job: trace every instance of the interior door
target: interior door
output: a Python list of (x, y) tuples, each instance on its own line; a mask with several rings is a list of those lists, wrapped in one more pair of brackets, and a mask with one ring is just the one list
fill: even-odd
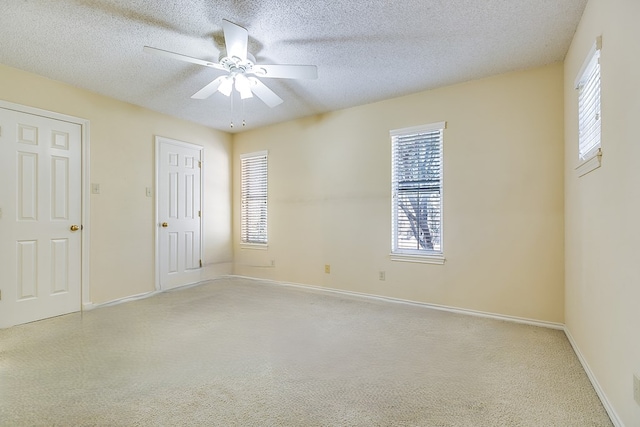
[(200, 281), (201, 261), (201, 183), (202, 147), (183, 142), (157, 136), (156, 141), (158, 180), (157, 184), (158, 252), (157, 260), (160, 289), (168, 289)]
[(6, 327), (81, 310), (81, 125), (4, 108), (0, 109), (0, 327)]

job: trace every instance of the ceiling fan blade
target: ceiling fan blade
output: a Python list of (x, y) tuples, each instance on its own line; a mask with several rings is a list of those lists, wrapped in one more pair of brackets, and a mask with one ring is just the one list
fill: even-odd
[(260, 77), (273, 78), (305, 79), (317, 79), (318, 75), (316, 65), (256, 65), (254, 68), (253, 73)]
[(219, 64), (208, 61), (203, 60), (180, 54), (164, 50), (148, 46), (144, 46), (143, 50), (149, 53), (183, 61), (221, 70), (225, 70), (223, 66)]
[(284, 101), (270, 89), (266, 86), (259, 80), (256, 78), (250, 77), (249, 79), (251, 83), (251, 91), (259, 98), (268, 106), (272, 108), (282, 103)]
[(191, 98), (196, 99), (205, 99), (209, 97), (218, 90), (218, 88), (227, 76), (220, 76), (210, 83), (194, 94)]
[(244, 28), (225, 19), (223, 19), (223, 24), (222, 24), (225, 42), (227, 56), (240, 58), (243, 62), (247, 59), (248, 47), (248, 31)]

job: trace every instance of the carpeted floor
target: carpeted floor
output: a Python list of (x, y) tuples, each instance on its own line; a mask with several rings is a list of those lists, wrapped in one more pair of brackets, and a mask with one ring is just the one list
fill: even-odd
[(563, 331), (449, 313), (418, 306), (337, 294), (242, 279), (223, 279), (141, 300), (0, 330), (0, 426), (465, 426), (612, 426)]

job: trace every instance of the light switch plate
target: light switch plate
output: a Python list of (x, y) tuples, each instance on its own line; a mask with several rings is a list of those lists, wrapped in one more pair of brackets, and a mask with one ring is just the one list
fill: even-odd
[(92, 183), (91, 186), (91, 193), (94, 194), (100, 194), (100, 184), (96, 183)]

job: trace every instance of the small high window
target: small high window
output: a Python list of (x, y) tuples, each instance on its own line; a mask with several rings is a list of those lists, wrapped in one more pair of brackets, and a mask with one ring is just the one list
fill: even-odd
[(601, 142), (601, 93), (600, 70), (600, 58), (601, 40), (599, 37), (586, 59), (576, 80), (576, 88), (578, 92), (578, 156), (580, 162), (586, 162), (600, 154)]

